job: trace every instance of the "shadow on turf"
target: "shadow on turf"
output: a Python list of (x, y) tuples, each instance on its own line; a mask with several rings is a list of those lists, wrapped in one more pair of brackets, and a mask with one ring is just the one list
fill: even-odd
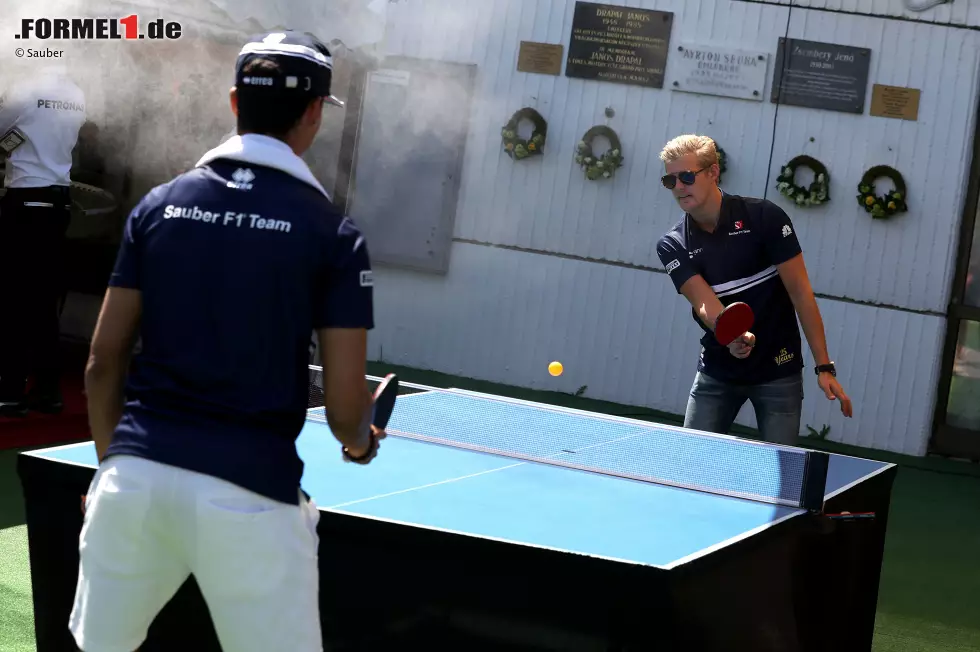
[[(4, 640), (5, 644), (14, 644), (13, 651), (33, 649), (34, 629), (33, 613), (10, 608), (23, 602), (29, 609), (31, 605), (29, 598), (7, 586), (0, 584), (0, 606), (3, 606), (3, 615), (0, 624), (0, 639)], [(19, 647), (17, 643), (23, 643), (26, 647)]]
[(22, 525), (26, 523), (22, 490), (19, 477), (16, 470), (17, 456), (22, 449), (9, 449), (0, 451), (0, 529)]

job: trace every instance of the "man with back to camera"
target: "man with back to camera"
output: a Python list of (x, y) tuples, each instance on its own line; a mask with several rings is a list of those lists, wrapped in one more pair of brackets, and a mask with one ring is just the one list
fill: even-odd
[[(356, 226), (333, 207), (328, 196), (299, 156), (317, 136), (324, 103), (340, 103), (330, 95), (332, 59), (325, 45), (306, 33), (280, 32), (254, 38), (239, 52), (231, 104), (241, 134), (205, 154), (196, 168), (150, 191), (131, 212), (94, 334), (86, 374), (90, 424), (100, 464), (84, 501), (85, 519), (80, 539), (80, 573), (69, 627), (82, 652), (127, 652), (140, 647), (155, 616), (192, 572), (205, 598), (222, 648), (231, 652), (322, 651), (318, 598), (317, 509), (299, 486), (303, 468), (294, 444), (306, 418), (310, 334), (316, 330), (322, 354), (326, 416), (348, 462), (370, 463), (385, 433), (370, 425), (373, 403), (365, 378), (367, 330), (373, 327), (371, 267), (365, 241)], [(123, 399), (123, 383), (136, 333), (142, 336), (142, 351), (134, 357)]]
[[(852, 402), (836, 379), (836, 369), (828, 354), (822, 318), (809, 281), (801, 249), (789, 216), (771, 201), (728, 194), (718, 188), (719, 168), (715, 141), (705, 136), (683, 135), (668, 142), (660, 154), (666, 173), (662, 180), (686, 215), (658, 242), (657, 252), (678, 293), (688, 298), (696, 322), (705, 330), (697, 373), (686, 409), (684, 427), (697, 430), (727, 434), (746, 399), (752, 402), (762, 438), (770, 442), (793, 445), (799, 433), (803, 400), (802, 351), (797, 315), (813, 354), (818, 383), (828, 400), (840, 400), (843, 416), (852, 417)], [(734, 302), (746, 302), (755, 314), (754, 327), (726, 348), (718, 343), (713, 334), (714, 323), (724, 306)]]
[[(86, 117), (84, 93), (70, 78), (64, 65), (47, 65), (37, 70), (23, 69), (28, 76), (14, 84), (0, 101), (0, 157), (6, 156), (5, 193), (0, 202), (0, 277), (4, 282), (0, 328), (0, 416), (24, 417), (31, 410), (58, 414), (63, 406), (60, 384), (59, 345), (60, 334), (58, 302), (62, 281), (63, 247), (71, 216), (69, 187), (73, 150)], [(27, 393), (28, 377), (34, 375), (32, 389)]]

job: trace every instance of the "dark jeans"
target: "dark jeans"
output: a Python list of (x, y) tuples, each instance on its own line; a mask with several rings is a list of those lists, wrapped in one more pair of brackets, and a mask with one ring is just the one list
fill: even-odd
[(60, 383), (59, 347), (60, 331), (58, 306), (61, 293), (65, 235), (70, 221), (70, 199), (67, 187), (49, 187), (28, 189), (10, 188), (0, 201), (0, 281), (3, 285), (0, 295), (0, 400), (16, 400), (23, 397), (28, 377), (34, 375), (36, 389), (43, 393), (54, 392)]
[(755, 410), (758, 424), (762, 437), (768, 442), (793, 445), (799, 436), (804, 391), (802, 373), (790, 377), (756, 385), (733, 385), (712, 378), (701, 373), (697, 374), (690, 395), (686, 412), (684, 426), (692, 429), (722, 434), (727, 434), (745, 401), (750, 400)]

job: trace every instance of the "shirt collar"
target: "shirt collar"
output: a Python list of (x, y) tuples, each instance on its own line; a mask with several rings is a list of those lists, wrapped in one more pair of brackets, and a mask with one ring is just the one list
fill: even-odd
[(731, 221), (732, 205), (731, 196), (723, 190), (721, 190), (722, 195), (719, 218), (719, 226), (723, 225), (730, 225)]
[[(731, 220), (731, 196), (723, 190), (721, 190), (722, 197), (718, 222), (714, 234), (718, 233), (722, 227), (730, 224)], [(693, 218), (685, 211), (684, 218), (685, 239), (689, 238), (693, 234), (698, 233), (704, 235), (712, 235), (702, 230), (693, 223)]]
[(247, 134), (234, 136), (205, 154), (197, 163), (195, 167), (201, 167), (219, 159), (224, 159), (268, 167), (279, 170), (313, 187), (330, 200), (330, 196), (313, 175), (306, 163), (292, 151), (286, 143), (268, 136), (256, 134)]

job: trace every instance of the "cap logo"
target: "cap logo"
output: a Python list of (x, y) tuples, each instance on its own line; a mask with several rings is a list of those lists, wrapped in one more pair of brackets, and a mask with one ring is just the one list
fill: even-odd
[[(295, 76), (287, 76), (285, 82), (285, 86), (288, 88), (298, 88), (299, 82), (299, 78)], [(312, 86), (312, 81), (309, 76), (305, 76), (305, 88), (301, 89), (308, 92)]]
[(274, 86), (274, 79), (270, 77), (256, 77), (243, 77), (243, 83), (247, 85), (251, 85)]
[(281, 43), (287, 36), (283, 33), (271, 33), (264, 37), (262, 43), (273, 44)]

